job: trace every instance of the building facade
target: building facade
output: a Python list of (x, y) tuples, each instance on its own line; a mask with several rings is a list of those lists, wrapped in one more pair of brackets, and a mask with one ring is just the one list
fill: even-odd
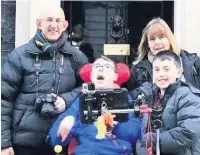
[[(91, 2), (83, 1), (76, 2), (76, 1), (45, 0), (35, 1), (1, 1), (2, 14), (1, 19), (2, 24), (1, 29), (2, 32), (1, 37), (1, 54), (2, 58), (6, 57), (8, 53), (12, 51), (15, 48), (29, 41), (34, 35), (36, 31), (36, 25), (35, 21), (38, 16), (40, 11), (43, 7), (60, 6), (63, 8), (69, 23), (68, 33), (71, 34), (72, 32), (81, 35), (81, 39), (91, 44), (94, 51), (95, 56), (101, 55), (103, 52), (103, 44), (108, 43), (106, 44), (121, 43), (130, 44), (133, 52), (136, 50), (141, 36), (142, 30), (148, 22), (154, 17), (162, 17), (169, 24), (175, 35), (181, 48), (186, 50), (200, 54), (199, 33), (200, 35), (200, 1), (196, 0), (188, 1), (190, 0), (162, 1), (112, 1), (108, 2), (104, 1), (95, 1)], [(111, 28), (111, 18), (116, 15), (122, 16), (124, 33), (122, 37), (116, 41), (110, 34)], [(129, 64), (131, 61), (130, 57)]]
[(1, 57), (4, 58), (15, 48), (15, 22), (16, 6), (16, 2), (14, 1), (1, 1)]

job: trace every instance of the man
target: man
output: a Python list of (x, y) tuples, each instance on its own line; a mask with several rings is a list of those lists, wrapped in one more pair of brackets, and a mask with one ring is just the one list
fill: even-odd
[[(81, 99), (77, 98), (64, 113), (61, 114), (53, 125), (53, 126), (50, 130), (50, 142), (54, 145), (60, 144), (63, 145), (67, 145), (70, 141), (72, 136), (76, 137), (79, 143), (79, 144), (75, 149), (72, 154), (81, 155), (115, 155), (124, 154), (129, 155), (132, 151), (132, 146), (140, 136), (140, 129), (141, 125), (140, 118), (134, 118), (132, 112), (129, 116), (128, 121), (119, 123), (114, 126), (112, 131), (113, 135), (107, 133), (106, 138), (100, 139), (97, 138), (97, 123), (88, 124), (84, 124), (80, 119), (80, 113), (79, 108), (80, 110), (79, 103)], [(114, 62), (109, 59), (105, 57), (103, 57), (95, 60), (92, 67), (91, 80), (94, 84), (96, 89), (111, 89), (118, 88), (115, 83), (118, 78), (118, 73), (117, 75), (118, 70)]]
[(72, 91), (77, 86), (76, 72), (83, 64), (87, 62), (87, 59), (85, 55), (77, 49), (71, 46), (67, 41), (67, 35), (65, 32), (68, 26), (63, 10), (60, 8), (48, 8), (48, 10), (44, 10), (40, 15), (36, 22), (38, 28), (34, 37), (26, 44), (18, 48), (11, 52), (6, 61), (2, 67), (2, 78), (1, 101), (1, 122), (2, 126), (1, 131), (1, 154), (4, 155), (24, 155), (31, 155), (35, 154), (42, 155), (49, 155), (50, 149), (46, 148), (45, 141), (47, 138), (46, 134), (50, 125), (57, 115), (65, 110), (67, 106), (76, 96), (78, 92)]

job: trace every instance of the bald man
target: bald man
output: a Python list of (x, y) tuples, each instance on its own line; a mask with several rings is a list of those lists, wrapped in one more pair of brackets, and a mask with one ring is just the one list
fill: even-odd
[(71, 46), (67, 40), (67, 35), (64, 31), (68, 28), (68, 23), (65, 19), (65, 14), (61, 8), (49, 8), (42, 11), (36, 22), (37, 26), (37, 30), (35, 36), (26, 44), (12, 51), (5, 62), (2, 67), (1, 96), (1, 155), (49, 155), (52, 153), (46, 144), (48, 129), (57, 115), (65, 111), (69, 103), (77, 96), (77, 92), (72, 90), (79, 85), (77, 85), (77, 81), (76, 72), (82, 65), (88, 61), (85, 55), (77, 49)]
[(36, 22), (38, 29), (40, 29), (43, 33), (47, 40), (51, 41), (52, 42), (57, 40), (67, 28), (68, 27), (68, 23), (65, 19), (65, 16), (63, 10), (60, 8), (56, 8), (58, 7), (50, 9), (42, 10), (39, 17)]

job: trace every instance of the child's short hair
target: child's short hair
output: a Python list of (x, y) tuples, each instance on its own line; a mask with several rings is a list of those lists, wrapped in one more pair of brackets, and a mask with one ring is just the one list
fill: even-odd
[(165, 51), (161, 51), (156, 54), (153, 59), (153, 62), (158, 59), (162, 61), (166, 60), (173, 61), (174, 61), (174, 65), (175, 64), (177, 68), (181, 68), (181, 62), (179, 56), (174, 52), (170, 50), (163, 50)]
[(114, 67), (115, 71), (117, 71), (117, 67), (116, 62), (112, 59), (104, 55), (99, 56), (101, 57), (96, 58), (94, 62), (98, 60), (98, 59), (102, 59), (106, 61), (111, 62), (113, 63), (115, 68)]

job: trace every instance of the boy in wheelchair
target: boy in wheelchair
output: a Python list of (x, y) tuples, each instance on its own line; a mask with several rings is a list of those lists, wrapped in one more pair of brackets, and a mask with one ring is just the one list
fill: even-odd
[[(141, 129), (141, 122), (140, 118), (134, 117), (133, 112), (128, 115), (127, 121), (121, 122), (114, 122), (110, 116), (110, 121), (114, 124), (109, 124), (111, 128), (110, 132), (105, 133), (105, 137), (98, 137), (98, 121), (90, 124), (88, 123), (82, 123), (80, 115), (80, 98), (78, 98), (73, 101), (65, 112), (61, 114), (55, 122), (50, 130), (50, 142), (53, 146), (60, 145), (64, 146), (69, 144), (71, 140), (75, 137), (78, 142), (78, 144), (74, 150), (70, 153), (74, 155), (128, 155), (132, 153), (132, 145), (136, 143), (137, 139), (140, 137)], [(96, 89), (112, 89), (119, 88), (119, 84), (126, 81), (123, 80), (129, 78), (123, 78), (119, 76), (119, 72), (124, 71), (124, 69), (118, 67), (113, 61), (106, 57), (102, 57), (95, 60), (91, 67), (91, 74), (89, 73), (89, 77), (94, 84)], [(127, 69), (127, 70), (129, 74), (129, 70)], [(102, 118), (100, 116), (98, 119)]]

